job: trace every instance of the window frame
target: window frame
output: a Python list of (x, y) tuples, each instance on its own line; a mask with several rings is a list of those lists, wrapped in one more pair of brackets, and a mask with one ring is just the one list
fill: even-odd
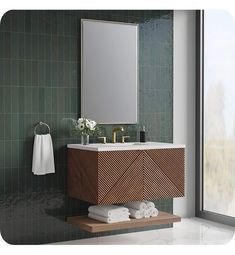
[(196, 176), (196, 188), (195, 192), (196, 196), (195, 201), (196, 202), (195, 207), (196, 211), (195, 212), (196, 217), (198, 217), (209, 220), (228, 225), (235, 226), (235, 217), (224, 215), (209, 211), (203, 209), (203, 163), (204, 162), (203, 155), (204, 148), (203, 146), (204, 136), (203, 132), (204, 122), (203, 124), (204, 116), (204, 10), (197, 10), (196, 13), (196, 123), (196, 137), (195, 141), (196, 147), (196, 153), (195, 157), (196, 161)]

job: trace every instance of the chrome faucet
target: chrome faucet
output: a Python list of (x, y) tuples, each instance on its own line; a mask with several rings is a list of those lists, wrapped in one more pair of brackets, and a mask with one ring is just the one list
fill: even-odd
[(123, 132), (124, 130), (124, 128), (120, 126), (121, 127), (114, 127), (112, 130), (112, 143), (116, 143), (116, 132)]

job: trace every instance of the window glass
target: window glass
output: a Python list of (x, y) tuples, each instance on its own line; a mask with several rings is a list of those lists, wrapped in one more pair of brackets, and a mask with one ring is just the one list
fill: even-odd
[(204, 177), (203, 190), (203, 209), (217, 213), (235, 217), (235, 23), (233, 17), (228, 13), (224, 11), (205, 11), (204, 14), (204, 139), (204, 163), (204, 169), (203, 173)]

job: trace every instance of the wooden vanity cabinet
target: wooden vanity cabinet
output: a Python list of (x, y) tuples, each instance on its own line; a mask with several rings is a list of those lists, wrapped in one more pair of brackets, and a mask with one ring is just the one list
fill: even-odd
[(137, 150), (107, 151), (92, 151), (70, 148), (68, 148), (68, 194), (69, 196), (95, 204), (107, 204), (124, 203), (129, 201), (167, 199), (175, 197), (180, 197), (184, 196), (185, 162), (185, 149), (181, 148)]

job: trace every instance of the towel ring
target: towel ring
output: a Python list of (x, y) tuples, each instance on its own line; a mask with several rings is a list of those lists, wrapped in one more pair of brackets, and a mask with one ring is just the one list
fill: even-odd
[(48, 128), (49, 135), (50, 133), (50, 129), (49, 125), (45, 123), (40, 121), (36, 126), (35, 125), (34, 132), (35, 136), (37, 134), (36, 131), (38, 126), (41, 125), (39, 126), (44, 125)]

